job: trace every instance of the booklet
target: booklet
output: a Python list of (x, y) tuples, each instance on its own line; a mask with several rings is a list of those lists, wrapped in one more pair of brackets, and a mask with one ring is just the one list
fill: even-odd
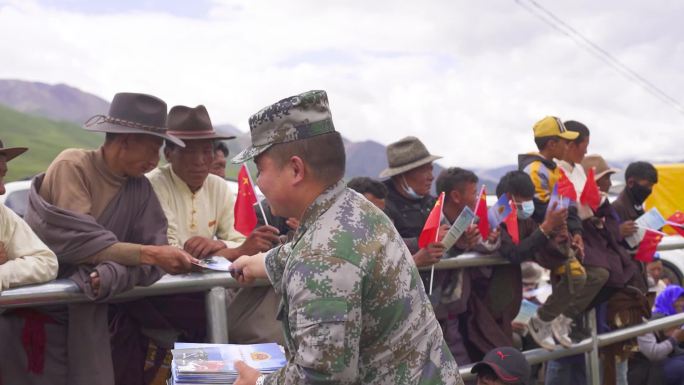
[(527, 324), (531, 318), (535, 315), (539, 306), (536, 304), (526, 299), (523, 299), (521, 305), (520, 310), (518, 314), (512, 322), (522, 323), (523, 324)]
[(197, 263), (192, 262), (195, 265), (207, 269), (220, 271), (224, 271), (229, 272), (232, 264), (232, 263), (225, 258), (221, 256), (213, 256), (201, 260)]
[(449, 230), (442, 240), (443, 246), (444, 244), (446, 250), (449, 250), (458, 240), (472, 222), (475, 217), (474, 213), (467, 205), (458, 216)]
[(647, 229), (659, 231), (662, 227), (666, 225), (666, 221), (659, 211), (654, 207), (635, 220), (637, 227), (636, 233), (630, 236), (625, 238), (625, 240), (629, 246), (633, 248), (637, 247), (643, 238)]

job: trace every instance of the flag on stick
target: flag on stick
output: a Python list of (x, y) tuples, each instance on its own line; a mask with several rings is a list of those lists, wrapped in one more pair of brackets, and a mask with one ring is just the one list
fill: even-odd
[(234, 207), (234, 228), (239, 232), (246, 236), (247, 236), (253, 231), (257, 224), (257, 218), (254, 206), (257, 202), (257, 200), (249, 174), (249, 172), (245, 164), (243, 164), (238, 174), (238, 192)]

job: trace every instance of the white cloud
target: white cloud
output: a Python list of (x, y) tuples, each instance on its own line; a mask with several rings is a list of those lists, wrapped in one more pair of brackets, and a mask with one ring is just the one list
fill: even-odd
[[(352, 140), (374, 139), (387, 144), (409, 134), (421, 137), (431, 151), (445, 156), (444, 164), (474, 167), (514, 163), (518, 152), (533, 150), (531, 124), (549, 113), (584, 122), (593, 130), (590, 151), (601, 153), (610, 159), (643, 158), (657, 160), (680, 160), (684, 117), (642, 90), (510, 1), (425, 1), (421, 2), (373, 1), (243, 1), (215, 1), (205, 19), (147, 10), (98, 14), (80, 13), (23, 1), (0, 3), (0, 35), (14, 37), (0, 39), (4, 59), (0, 65), (0, 77), (66, 83), (108, 98), (120, 90), (147, 92), (161, 97), (171, 104), (206, 104), (215, 122), (229, 122), (245, 130), (248, 116), (270, 102), (308, 89), (321, 88), (328, 90), (337, 128)], [(678, 99), (683, 100), (684, 28), (677, 21), (683, 9), (679, 2), (599, 1), (541, 3)]]

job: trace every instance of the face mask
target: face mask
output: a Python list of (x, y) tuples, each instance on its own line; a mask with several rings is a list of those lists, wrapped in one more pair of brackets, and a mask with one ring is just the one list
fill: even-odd
[(635, 204), (641, 205), (651, 193), (652, 189), (648, 187), (640, 185), (635, 183), (630, 189), (629, 187), (629, 192)]
[(415, 199), (421, 199), (425, 196), (417, 194), (408, 184), (403, 176), (402, 177), (402, 187), (404, 191), (410, 198)]
[(528, 200), (530, 201), (525, 201), (521, 203), (521, 208), (517, 213), (519, 219), (525, 219), (530, 218), (533, 214), (535, 209), (534, 204), (532, 200)]

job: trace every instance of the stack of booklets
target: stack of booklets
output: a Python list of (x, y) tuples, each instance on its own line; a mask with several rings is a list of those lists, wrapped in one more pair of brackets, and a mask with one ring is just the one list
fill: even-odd
[(240, 360), (264, 374), (272, 373), (284, 366), (287, 361), (282, 347), (275, 343), (258, 344), (250, 345), (220, 344), (176, 343), (172, 352), (173, 358), (171, 371), (172, 375), (167, 384), (174, 385), (232, 384), (237, 378), (238, 374), (234, 367), (234, 362)]

